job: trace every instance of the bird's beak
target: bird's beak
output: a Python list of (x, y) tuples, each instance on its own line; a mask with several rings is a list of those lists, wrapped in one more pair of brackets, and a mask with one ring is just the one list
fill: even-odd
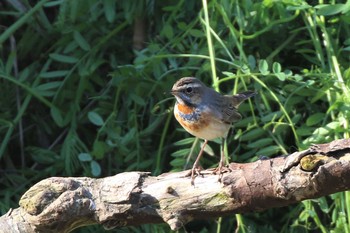
[(168, 91), (163, 92), (164, 95), (174, 95), (175, 96), (177, 92), (172, 90)]
[(168, 93), (175, 96), (176, 96), (178, 92), (179, 91), (172, 90)]

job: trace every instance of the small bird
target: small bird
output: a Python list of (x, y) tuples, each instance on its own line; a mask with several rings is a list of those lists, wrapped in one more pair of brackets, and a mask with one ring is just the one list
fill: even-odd
[(226, 138), (232, 123), (239, 121), (242, 116), (238, 113), (237, 108), (243, 101), (257, 94), (251, 90), (234, 95), (223, 95), (208, 87), (195, 77), (185, 77), (178, 80), (172, 87), (171, 94), (175, 96), (176, 100), (174, 111), (174, 115), (177, 120), (186, 131), (195, 136), (204, 140), (202, 147), (193, 165), (191, 172), (191, 184), (194, 185), (195, 175), (199, 175), (200, 169), (198, 164), (208, 140), (212, 140), (218, 138), (222, 138), (221, 156), (219, 164), (216, 170), (219, 174), (219, 182), (221, 179), (221, 173), (224, 166), (224, 153), (223, 149)]

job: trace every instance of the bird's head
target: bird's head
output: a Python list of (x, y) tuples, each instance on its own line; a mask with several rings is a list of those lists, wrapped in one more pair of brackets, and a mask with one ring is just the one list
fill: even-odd
[(171, 94), (175, 96), (177, 100), (180, 104), (185, 104), (191, 106), (195, 106), (199, 104), (202, 100), (202, 94), (206, 87), (203, 83), (196, 78), (192, 77), (184, 77), (177, 81), (173, 86), (171, 92)]

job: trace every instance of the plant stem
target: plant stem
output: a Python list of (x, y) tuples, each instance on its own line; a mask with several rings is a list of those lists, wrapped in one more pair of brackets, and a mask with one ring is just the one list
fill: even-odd
[(217, 79), (216, 69), (215, 60), (215, 52), (214, 47), (212, 41), (211, 35), (211, 31), (209, 19), (208, 9), (207, 0), (202, 0), (204, 13), (205, 23), (206, 31), (206, 35), (208, 46), (210, 60), (212, 75), (213, 85), (216, 90), (218, 90)]

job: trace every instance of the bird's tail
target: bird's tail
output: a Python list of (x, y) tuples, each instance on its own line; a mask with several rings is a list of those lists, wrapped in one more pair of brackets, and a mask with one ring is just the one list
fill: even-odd
[(245, 100), (256, 95), (257, 95), (257, 93), (253, 91), (244, 91), (246, 92), (242, 92), (232, 96), (233, 98), (233, 104), (236, 108), (237, 107)]

